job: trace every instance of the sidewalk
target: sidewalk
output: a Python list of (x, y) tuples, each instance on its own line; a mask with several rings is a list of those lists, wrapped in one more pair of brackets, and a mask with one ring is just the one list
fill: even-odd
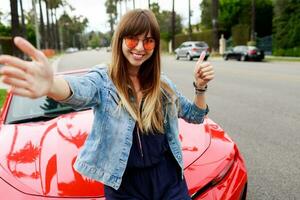
[[(54, 71), (54, 74), (57, 70), (58, 64), (60, 60), (61, 56), (56, 56), (51, 59), (49, 59), (50, 64)], [(0, 81), (0, 89), (9, 89), (9, 86), (5, 84)]]

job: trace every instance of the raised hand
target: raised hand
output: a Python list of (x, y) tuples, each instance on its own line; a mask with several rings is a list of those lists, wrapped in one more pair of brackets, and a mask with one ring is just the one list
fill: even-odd
[(208, 82), (214, 78), (214, 73), (212, 65), (208, 62), (203, 62), (205, 57), (206, 53), (207, 52), (203, 51), (200, 56), (195, 66), (194, 75), (196, 85), (200, 87), (204, 87)]
[(16, 57), (7, 55), (0, 55), (0, 64), (4, 65), (0, 70), (2, 82), (11, 86), (11, 90), (14, 94), (26, 97), (32, 98), (36, 98), (47, 95), (53, 83), (53, 71), (50, 65), (46, 56), (42, 52), (38, 50), (26, 40), (20, 37), (15, 37), (14, 42), (18, 48), (32, 59), (32, 61), (26, 61)]

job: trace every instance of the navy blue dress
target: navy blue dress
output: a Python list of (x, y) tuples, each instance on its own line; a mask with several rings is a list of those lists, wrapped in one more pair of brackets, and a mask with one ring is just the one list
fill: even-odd
[(152, 133), (144, 134), (139, 133), (136, 126), (133, 132), (133, 143), (130, 152), (126, 169), (122, 178), (122, 182), (118, 190), (116, 190), (108, 186), (104, 185), (105, 196), (107, 200), (118, 200), (122, 199), (131, 200), (190, 200), (187, 187), (185, 180), (181, 178), (181, 169), (170, 150), (165, 134)]

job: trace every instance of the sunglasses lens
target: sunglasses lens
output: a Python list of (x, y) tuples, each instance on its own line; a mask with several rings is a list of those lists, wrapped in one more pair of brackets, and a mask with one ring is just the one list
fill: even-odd
[(155, 46), (155, 40), (152, 38), (148, 38), (144, 40), (143, 43), (144, 49), (148, 51), (153, 50)]
[(138, 42), (139, 42), (138, 39), (134, 38), (133, 38), (127, 37), (129, 38), (125, 38), (125, 42), (126, 46), (130, 49), (132, 49), (137, 46)]

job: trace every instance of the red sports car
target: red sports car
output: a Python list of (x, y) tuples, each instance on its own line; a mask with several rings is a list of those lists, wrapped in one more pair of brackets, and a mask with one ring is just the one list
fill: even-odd
[[(8, 200), (63, 199), (104, 199), (103, 185), (79, 174), (73, 168), (73, 164), (79, 151), (91, 129), (93, 118), (93, 113), (91, 109), (79, 110), (74, 110), (45, 97), (34, 100), (13, 95), (9, 93), (3, 106), (0, 118), (0, 192), (2, 200)], [(179, 120), (180, 137), (184, 158), (185, 175), (189, 190), (192, 199), (211, 200), (218, 199), (229, 199), (233, 200), (246, 199), (247, 187), (247, 172), (243, 158), (236, 145), (218, 124), (215, 123), (207, 117), (202, 125), (189, 124), (182, 120)], [(71, 72), (79, 75), (85, 72), (82, 71)]]

